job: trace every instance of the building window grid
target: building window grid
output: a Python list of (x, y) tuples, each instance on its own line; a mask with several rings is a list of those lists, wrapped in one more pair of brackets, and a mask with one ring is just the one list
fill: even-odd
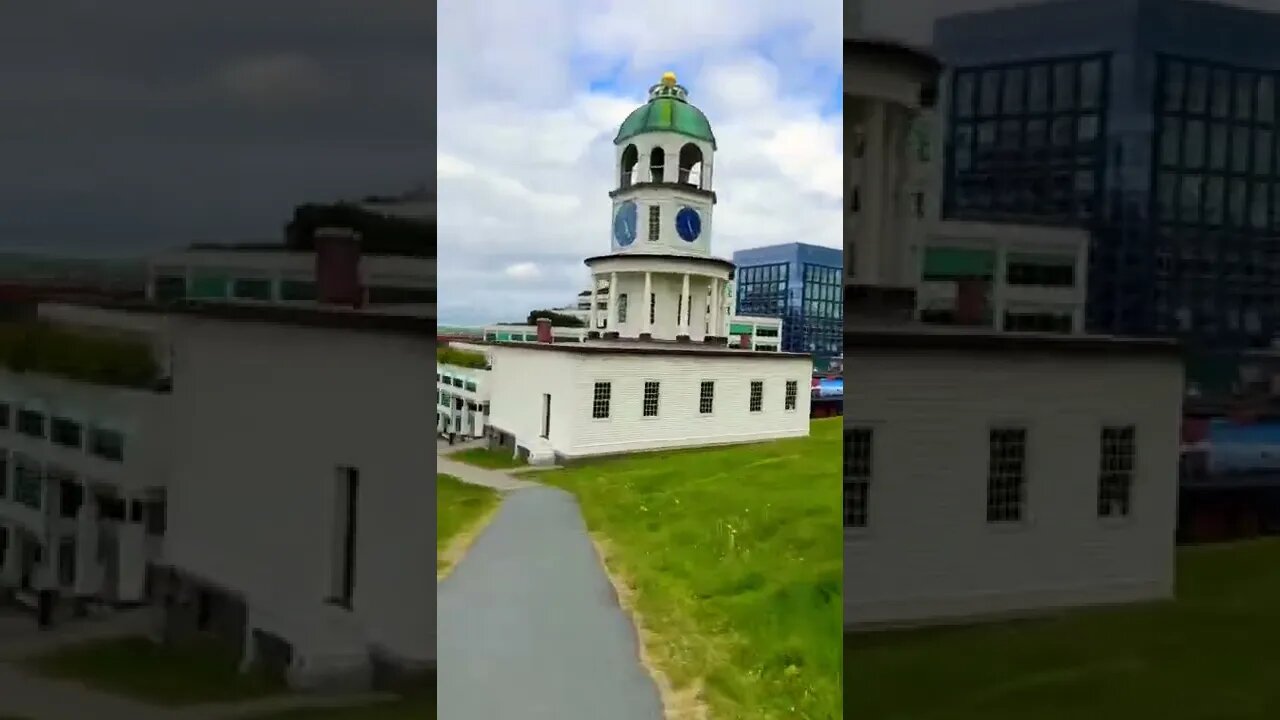
[[(970, 76), (996, 73), (997, 81), (991, 88), (997, 95), (995, 104), (984, 107), (980, 97), (972, 113), (960, 113), (961, 92), (952, 93), (950, 125), (946, 147), (944, 210), (948, 216), (987, 217), (993, 215), (1056, 217), (1069, 222), (1094, 216), (1099, 208), (1106, 161), (1104, 145), (1110, 65), (1106, 56), (1096, 54), (957, 69), (953, 75), (956, 87), (970, 87), (981, 93), (983, 83), (969, 81)], [(996, 153), (1010, 151), (1002, 135), (1016, 123), (1018, 127), (1018, 161), (988, 158), (981, 173), (973, 166), (978, 147), (985, 146)], [(1070, 105), (1060, 104), (1055, 81), (1060, 67), (1071, 67)], [(1088, 68), (1095, 83), (1089, 103), (1082, 102), (1082, 82)], [(1016, 72), (1024, 92), (1010, 94), (1003, 84), (1011, 72)], [(1044, 103), (1036, 102), (1034, 80), (1037, 76), (1045, 80)], [(1064, 126), (1065, 143), (1055, 149), (1052, 129)], [(979, 207), (970, 207), (970, 185), (981, 188)], [(1033, 143), (1032, 126), (1036, 124), (1047, 134), (1042, 143)], [(1080, 140), (1081, 120), (1086, 118), (1092, 128), (1089, 139)], [(1012, 95), (1024, 98), (1017, 107), (1006, 110), (1003, 101)], [(1027, 159), (1033, 148), (1043, 149), (1045, 157)], [(990, 127), (989, 141), (982, 142), (985, 129)], [(1036, 185), (1040, 187), (1040, 204), (1037, 208)]]
[(869, 495), (873, 467), (873, 431), (869, 428), (851, 428), (844, 431), (843, 477), (844, 495), (844, 526), (848, 528), (867, 528), (869, 517)]
[(1126, 517), (1130, 515), (1136, 452), (1136, 434), (1134, 426), (1104, 427), (1101, 432), (1101, 438), (1098, 495), (1098, 517)]
[(787, 380), (785, 385), (784, 410), (795, 410), (797, 406), (798, 396), (798, 381), (794, 380)]
[(611, 383), (606, 381), (594, 382), (593, 392), (592, 415), (593, 419), (607, 419), (610, 415), (611, 393)]
[(1003, 523), (1023, 521), (1026, 489), (1026, 430), (1021, 428), (994, 428), (989, 431), (989, 449), (987, 515), (987, 523)]
[(648, 241), (655, 242), (659, 239), (661, 224), (661, 208), (655, 205), (648, 208)]
[(699, 411), (700, 414), (712, 414), (714, 407), (714, 381), (709, 380), (705, 380), (700, 382)]
[[(1162, 192), (1153, 196), (1150, 212), (1161, 224), (1161, 251), (1169, 259), (1156, 270), (1171, 295), (1187, 297), (1181, 304), (1191, 305), (1191, 323), (1208, 332), (1217, 329), (1214, 323), (1201, 323), (1195, 315), (1210, 316), (1208, 302), (1219, 308), (1224, 304), (1240, 312), (1230, 314), (1222, 328), (1254, 332), (1263, 328), (1247, 326), (1246, 314), (1267, 325), (1280, 306), (1280, 298), (1274, 290), (1280, 280), (1280, 267), (1272, 267), (1269, 235), (1280, 230), (1280, 144), (1275, 92), (1280, 71), (1235, 66), (1162, 54), (1158, 65), (1155, 148), (1164, 145), (1165, 118), (1176, 118), (1182, 127), (1198, 122), (1205, 126), (1206, 161), (1202, 166), (1184, 152), (1174, 157), (1161, 156), (1152, 166)], [(1219, 103), (1203, 102), (1196, 78), (1225, 75), (1229, 85), (1225, 114)], [(1187, 238), (1194, 242), (1174, 243), (1167, 240), (1178, 235), (1174, 228), (1200, 235), (1222, 233), (1222, 237), (1209, 237), (1213, 251), (1199, 247), (1201, 238)], [(1168, 299), (1156, 310), (1160, 326), (1172, 329), (1175, 324)], [(1252, 290), (1227, 287), (1242, 283), (1256, 286)], [(1177, 208), (1168, 207), (1169, 199), (1176, 198)]]
[(659, 381), (645, 381), (643, 388), (642, 413), (644, 417), (657, 417), (659, 411), (660, 385)]
[(749, 412), (761, 412), (763, 407), (763, 380), (750, 380), (749, 405)]

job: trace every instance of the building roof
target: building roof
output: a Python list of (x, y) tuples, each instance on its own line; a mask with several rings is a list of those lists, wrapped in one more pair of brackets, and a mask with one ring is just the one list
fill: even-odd
[(631, 112), (621, 125), (613, 143), (620, 144), (640, 134), (654, 132), (672, 132), (710, 143), (715, 148), (716, 142), (708, 120), (702, 111), (688, 102), (686, 90), (675, 83), (675, 75), (667, 72), (662, 82), (650, 88), (650, 100), (644, 105)]
[(712, 344), (707, 343), (628, 339), (590, 340), (584, 342), (564, 342), (560, 343), (479, 341), (472, 344), (485, 346), (603, 356), (614, 355), (664, 355), (726, 357), (756, 360), (811, 360), (809, 355), (797, 353), (755, 351), (731, 347), (719, 342)]
[(873, 38), (859, 38), (844, 40), (844, 53), (846, 60), (858, 58), (872, 58), (897, 62), (934, 78), (942, 69), (942, 62), (930, 53), (893, 40)]
[(143, 313), (204, 318), (233, 322), (288, 325), (324, 329), (363, 331), (418, 337), (429, 340), (436, 339), (436, 321), (434, 316), (386, 314), (320, 306), (306, 307), (262, 304), (246, 304), (190, 301), (167, 303), (144, 301), (96, 302), (71, 298), (57, 300), (58, 304), (73, 305), (132, 313)]
[(736, 266), (732, 261), (711, 255), (703, 255), (683, 254), (671, 252), (620, 252), (593, 256), (584, 259), (584, 264), (589, 266), (594, 262), (604, 260), (613, 260), (621, 258), (642, 258), (646, 259), (661, 258), (722, 266), (728, 268), (731, 272)]
[(1073, 335), (1050, 333), (1004, 333), (982, 328), (967, 328), (919, 325), (884, 327), (865, 326), (846, 329), (844, 335), (844, 351), (893, 349), (898, 350), (930, 350), (968, 352), (1034, 352), (1038, 353), (1165, 356), (1171, 359), (1181, 359), (1182, 346), (1174, 340), (1142, 338), (1127, 338), (1098, 335)]

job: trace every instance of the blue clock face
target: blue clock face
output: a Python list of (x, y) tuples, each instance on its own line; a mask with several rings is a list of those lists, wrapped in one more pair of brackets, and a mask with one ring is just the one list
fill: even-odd
[(636, 238), (638, 211), (634, 202), (626, 202), (618, 207), (613, 223), (613, 234), (616, 242), (621, 246), (628, 246), (633, 243)]
[(676, 215), (676, 226), (677, 232), (681, 238), (687, 242), (693, 242), (699, 237), (702, 229), (701, 217), (697, 211), (689, 207), (684, 207)]

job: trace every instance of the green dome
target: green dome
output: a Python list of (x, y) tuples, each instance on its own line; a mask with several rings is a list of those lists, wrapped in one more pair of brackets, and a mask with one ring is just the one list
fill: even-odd
[(650, 101), (630, 113), (620, 127), (613, 143), (620, 144), (636, 136), (651, 132), (673, 132), (710, 143), (714, 150), (716, 143), (709, 122), (702, 112), (687, 101), (685, 89), (671, 82), (663, 82), (650, 89)]

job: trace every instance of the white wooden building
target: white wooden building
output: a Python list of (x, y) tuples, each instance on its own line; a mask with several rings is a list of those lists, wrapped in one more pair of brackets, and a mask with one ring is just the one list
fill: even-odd
[(1071, 606), (1171, 598), (1174, 586), (1174, 547), (1183, 371), (1176, 345), (1167, 342), (1058, 335), (1033, 335), (912, 328), (848, 331), (845, 338), (845, 619), (853, 629), (1005, 615)]
[(542, 451), (561, 461), (592, 456), (661, 449), (759, 441), (807, 435), (809, 428), (811, 360), (808, 356), (692, 345), (679, 347), (637, 342), (599, 340), (586, 343), (508, 345), (490, 348), (493, 366), (489, 374), (491, 399), (490, 422), (494, 444), (536, 456)]
[(433, 423), (434, 320), (339, 311), (209, 304), (175, 309), (172, 462), (165, 553), (166, 633), (171, 637), (195, 633), (217, 634), (243, 648), (245, 663), (258, 662), (283, 673), (294, 685), (367, 684), (380, 669), (413, 671), (435, 660), (434, 454), (426, 435)]

